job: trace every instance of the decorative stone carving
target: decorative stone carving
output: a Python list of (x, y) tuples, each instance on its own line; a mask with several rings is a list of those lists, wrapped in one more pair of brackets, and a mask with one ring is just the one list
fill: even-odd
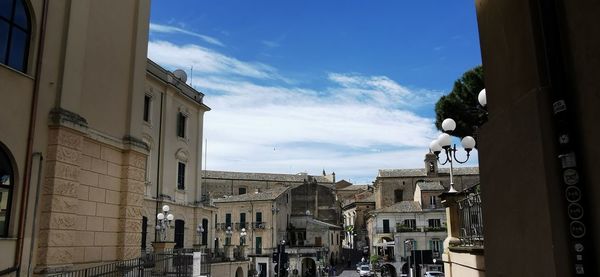
[(188, 151), (183, 148), (179, 148), (181, 149), (178, 149), (176, 153), (175, 152), (176, 159), (181, 161), (186, 162), (188, 161), (189, 153)]

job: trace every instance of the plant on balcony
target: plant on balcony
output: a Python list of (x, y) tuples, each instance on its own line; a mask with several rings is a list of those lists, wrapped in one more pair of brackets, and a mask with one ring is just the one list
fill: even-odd
[(397, 232), (415, 232), (416, 230), (417, 229), (403, 224), (398, 224), (396, 227)]
[(447, 230), (446, 226), (440, 226), (436, 227), (426, 227), (425, 230), (427, 232), (438, 232), (445, 231)]

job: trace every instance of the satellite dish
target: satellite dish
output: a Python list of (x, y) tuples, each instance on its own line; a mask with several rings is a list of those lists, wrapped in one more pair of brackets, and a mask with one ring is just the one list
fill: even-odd
[(187, 75), (184, 70), (180, 69), (176, 69), (173, 73), (176, 78), (185, 83), (187, 80)]

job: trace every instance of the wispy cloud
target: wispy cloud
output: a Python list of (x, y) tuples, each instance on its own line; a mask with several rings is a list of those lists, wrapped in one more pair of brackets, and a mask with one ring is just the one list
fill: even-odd
[(358, 182), (367, 182), (373, 179), (379, 168), (421, 167), (423, 158), (430, 140), (437, 136), (433, 118), (422, 117), (414, 111), (415, 107), (432, 100), (438, 92), (411, 88), (401, 85), (387, 76), (372, 76), (355, 73), (342, 73), (334, 72), (322, 75), (328, 83), (323, 89), (277, 81), (280, 77), (275, 68), (261, 63), (241, 61), (213, 50), (194, 45), (178, 45), (164, 41), (150, 41), (149, 46), (149, 57), (169, 69), (194, 65), (194, 86), (206, 94), (205, 103), (213, 109), (205, 117), (205, 135), (208, 140), (208, 169), (265, 172), (294, 173), (302, 171), (318, 174), (323, 169), (329, 172), (334, 171), (341, 178), (350, 178)]
[(192, 44), (182, 45), (176, 45), (166, 41), (150, 41), (148, 45), (148, 50), (152, 59), (161, 64), (169, 67), (186, 68), (193, 66), (195, 71), (201, 73), (205, 73), (227, 75), (236, 75), (261, 79), (278, 79), (279, 77), (274, 68), (261, 63), (244, 62), (232, 57), (227, 56), (211, 49)]
[(277, 42), (276, 41), (262, 40), (261, 43), (266, 46), (270, 48), (275, 48), (280, 46), (281, 45)]
[(217, 45), (222, 47), (226, 46), (222, 42), (217, 39), (213, 37), (186, 30), (178, 27), (171, 26), (158, 24), (154, 23), (150, 23), (150, 32), (160, 33), (175, 34), (179, 33), (197, 37), (210, 44)]

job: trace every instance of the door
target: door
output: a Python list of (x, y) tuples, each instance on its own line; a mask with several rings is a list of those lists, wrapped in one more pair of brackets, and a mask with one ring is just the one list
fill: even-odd
[(202, 226), (204, 230), (203, 234), (202, 232), (201, 244), (203, 245), (207, 245), (208, 235), (208, 230), (209, 232), (208, 225), (208, 219), (203, 219), (202, 222)]
[(142, 222), (142, 229), (141, 236), (142, 234), (141, 243), (141, 250), (145, 252), (146, 246), (147, 232), (148, 218), (144, 216), (143, 215)]
[(385, 219), (383, 221), (383, 233), (390, 233), (389, 222), (389, 220)]
[(262, 237), (256, 237), (255, 240), (255, 253), (258, 254), (262, 254)]
[(175, 231), (174, 235), (175, 245), (174, 247), (177, 249), (185, 247), (184, 246), (184, 224), (185, 224), (183, 220), (175, 220)]

